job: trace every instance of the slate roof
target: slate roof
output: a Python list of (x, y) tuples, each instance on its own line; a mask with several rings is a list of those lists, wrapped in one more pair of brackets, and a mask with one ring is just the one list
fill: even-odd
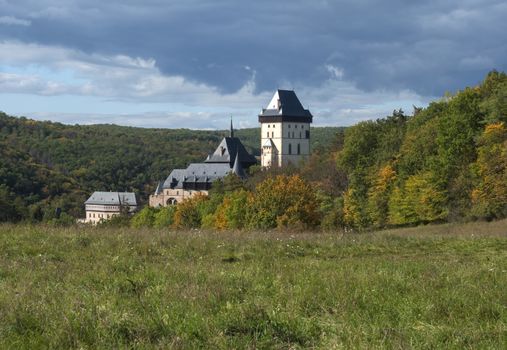
[(293, 90), (277, 90), (274, 95), (278, 94), (279, 103), (279, 107), (274, 109), (272, 108), (263, 109), (261, 113), (259, 114), (259, 118), (264, 117), (278, 117), (282, 116), (289, 117), (300, 117), (304, 119), (310, 119), (310, 123), (313, 117), (309, 110), (304, 108)]
[(205, 162), (206, 163), (229, 163), (230, 167), (232, 167), (237, 154), (239, 155), (239, 160), (244, 168), (246, 168), (257, 163), (255, 157), (249, 154), (241, 142), (238, 137), (224, 137), (219, 145), (213, 153), (209, 155)]
[(100, 205), (122, 205), (137, 206), (137, 203), (135, 194), (131, 192), (106, 192), (96, 191), (88, 198), (85, 204)]

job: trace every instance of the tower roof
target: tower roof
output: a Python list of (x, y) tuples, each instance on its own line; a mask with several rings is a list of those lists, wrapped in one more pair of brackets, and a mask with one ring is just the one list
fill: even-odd
[(268, 105), (263, 109), (259, 115), (259, 122), (278, 122), (282, 121), (305, 122), (311, 123), (313, 118), (313, 117), (309, 110), (304, 108), (293, 90), (277, 90)]

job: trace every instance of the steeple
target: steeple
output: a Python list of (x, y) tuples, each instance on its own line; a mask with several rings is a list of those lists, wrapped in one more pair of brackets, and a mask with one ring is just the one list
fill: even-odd
[(234, 137), (234, 133), (233, 124), (232, 117), (231, 115), (230, 128), (230, 136), (231, 138)]

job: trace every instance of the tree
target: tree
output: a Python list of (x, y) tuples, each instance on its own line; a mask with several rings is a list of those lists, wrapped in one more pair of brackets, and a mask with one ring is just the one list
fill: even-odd
[(154, 217), (153, 226), (157, 228), (168, 228), (172, 226), (174, 222), (174, 214), (176, 210), (176, 206), (172, 205), (169, 206), (160, 208), (154, 215)]
[(445, 191), (439, 188), (432, 172), (425, 172), (416, 175), (410, 176), (402, 186), (394, 189), (389, 201), (389, 223), (395, 225), (400, 225), (426, 223), (446, 219), (448, 214), (447, 203), (447, 195)]
[(319, 204), (312, 187), (307, 183), (298, 175), (287, 176), (285, 175), (279, 175), (273, 178), (268, 178), (262, 182), (257, 186), (253, 195), (248, 197), (248, 208), (247, 217), (248, 227), (257, 229), (284, 228), (311, 228), (317, 226), (320, 221)]
[(142, 210), (136, 213), (131, 219), (131, 226), (135, 228), (147, 227), (151, 227), (154, 225), (155, 217), (155, 216), (159, 210), (148, 206), (145, 206)]
[(202, 215), (200, 210), (203, 204), (208, 200), (207, 196), (199, 193), (194, 196), (183, 201), (177, 204), (176, 210), (174, 216), (174, 220), (173, 227), (180, 229), (200, 228), (202, 221)]
[(387, 165), (379, 169), (374, 185), (370, 189), (368, 193), (368, 214), (374, 227), (383, 227), (388, 223), (389, 208), (388, 203), (394, 181), (396, 178), (396, 173), (391, 165)]
[(507, 128), (503, 122), (487, 125), (479, 140), (478, 157), (477, 162), (472, 166), (479, 179), (477, 186), (473, 189), (471, 197), (473, 205), (472, 214), (478, 217), (491, 218), (499, 218), (507, 216)]

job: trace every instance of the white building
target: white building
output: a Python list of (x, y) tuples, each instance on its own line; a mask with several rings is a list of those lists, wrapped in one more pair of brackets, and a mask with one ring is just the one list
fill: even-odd
[(264, 167), (276, 166), (281, 167), (290, 163), (296, 165), (306, 158), (310, 155), (310, 124), (312, 123), (313, 117), (309, 110), (304, 108), (294, 92), (290, 90), (277, 90), (266, 108), (262, 110), (258, 117), (261, 124), (261, 165)]
[(123, 209), (126, 212), (131, 213), (137, 210), (137, 203), (135, 194), (130, 192), (103, 192), (95, 191), (88, 199), (85, 203), (86, 216), (84, 222), (95, 224), (103, 220), (107, 220), (116, 215), (120, 215)]

